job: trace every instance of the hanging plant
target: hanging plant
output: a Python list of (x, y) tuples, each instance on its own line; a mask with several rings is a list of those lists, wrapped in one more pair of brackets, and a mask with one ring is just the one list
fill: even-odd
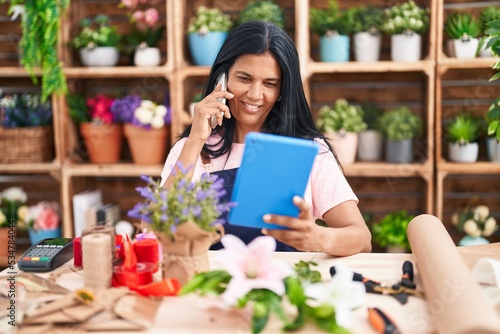
[(63, 13), (68, 6), (70, 0), (10, 0), (9, 14), (18, 13), (21, 7), (23, 8), (21, 18), (22, 37), (20, 41), (21, 63), (29, 74), (34, 84), (38, 84), (38, 78), (34, 70), (40, 67), (41, 75), (42, 101), (46, 101), (49, 96), (53, 93), (65, 93), (67, 90), (66, 80), (62, 68), (62, 64), (59, 60), (57, 51), (59, 30), (61, 17)]

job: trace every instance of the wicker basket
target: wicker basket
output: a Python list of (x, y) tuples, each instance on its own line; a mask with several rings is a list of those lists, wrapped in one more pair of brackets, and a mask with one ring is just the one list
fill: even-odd
[(50, 160), (54, 158), (53, 131), (52, 126), (42, 126), (38, 127), (16, 128), (0, 128), (0, 163), (26, 163), (41, 162)]

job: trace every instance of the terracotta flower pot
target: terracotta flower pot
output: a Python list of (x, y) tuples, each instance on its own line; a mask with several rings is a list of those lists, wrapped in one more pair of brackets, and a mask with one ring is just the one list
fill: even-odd
[(160, 129), (146, 129), (129, 124), (124, 124), (124, 130), (125, 136), (128, 141), (134, 163), (139, 164), (151, 165), (154, 164), (163, 164), (166, 158), (167, 148), (169, 141), (169, 127), (164, 127)]
[(8, 240), (9, 228), (7, 227), (1, 227), (0, 230), (0, 256), (3, 257), (8, 256)]
[(90, 162), (95, 163), (115, 163), (119, 161), (122, 148), (123, 138), (123, 128), (121, 124), (116, 124), (98, 125), (90, 123), (80, 123), (80, 130), (85, 142)]

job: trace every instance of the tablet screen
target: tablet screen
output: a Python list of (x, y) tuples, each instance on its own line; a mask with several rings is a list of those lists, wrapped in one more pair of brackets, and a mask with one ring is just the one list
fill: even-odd
[(293, 197), (297, 195), (303, 197), (314, 161), (320, 146), (312, 140), (301, 139), (262, 133), (250, 132), (245, 138), (245, 147), (240, 168), (237, 173), (231, 201), (235, 202), (236, 206), (229, 212), (228, 222), (234, 225), (258, 228), (285, 228), (280, 226), (265, 223), (262, 219), (264, 214), (274, 214), (298, 217), (299, 210), (292, 202)]

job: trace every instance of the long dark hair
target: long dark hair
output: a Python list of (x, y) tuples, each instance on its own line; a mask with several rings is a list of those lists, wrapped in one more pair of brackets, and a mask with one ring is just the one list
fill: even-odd
[[(276, 103), (265, 122), (262, 131), (279, 135), (309, 139), (320, 138), (325, 139), (324, 135), (317, 130), (308, 104), (305, 96), (300, 73), (299, 58), (294, 43), (284, 30), (269, 22), (261, 21), (252, 21), (239, 26), (232, 31), (221, 48), (215, 60), (204, 89), (204, 97), (212, 92), (215, 86), (217, 77), (223, 72), (228, 73), (237, 58), (243, 55), (252, 54), (261, 54), (269, 52), (275, 57), (281, 69), (282, 75), (280, 99)], [(233, 118), (224, 119), (222, 125), (213, 130), (222, 136), (222, 145), (217, 149), (205, 144), (202, 153), (205, 158), (218, 157), (230, 151), (234, 138), (235, 127)], [(181, 137), (187, 137), (192, 127), (188, 127)]]

